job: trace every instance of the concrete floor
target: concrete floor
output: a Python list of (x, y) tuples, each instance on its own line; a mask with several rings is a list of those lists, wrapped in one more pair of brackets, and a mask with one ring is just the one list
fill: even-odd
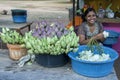
[(20, 67), (16, 64), (19, 62), (11, 60), (9, 57), (8, 50), (2, 50), (4, 49), (0, 50), (0, 80), (118, 80), (115, 72), (113, 68), (113, 71), (108, 75), (103, 77), (97, 78), (92, 78), (84, 76), (81, 75), (76, 73), (72, 70), (71, 65), (72, 64), (68, 63), (65, 65), (61, 67), (52, 68), (48, 68), (41, 66), (34, 62), (32, 65), (26, 65), (22, 67)]

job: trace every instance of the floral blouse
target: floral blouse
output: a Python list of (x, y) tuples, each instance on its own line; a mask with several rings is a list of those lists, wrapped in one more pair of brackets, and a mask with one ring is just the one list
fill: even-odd
[(103, 32), (103, 27), (101, 23), (96, 22), (95, 25), (96, 27), (94, 31), (92, 32), (91, 33), (88, 25), (87, 22), (83, 22), (81, 25), (81, 27), (80, 25), (77, 33), (78, 35), (82, 34), (85, 35), (85, 38), (88, 39), (97, 34)]

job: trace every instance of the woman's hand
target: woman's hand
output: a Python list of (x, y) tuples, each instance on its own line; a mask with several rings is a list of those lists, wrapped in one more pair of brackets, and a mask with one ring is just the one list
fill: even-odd
[(83, 45), (83, 44), (87, 44), (90, 40), (94, 39), (95, 40), (104, 41), (104, 37), (103, 33), (100, 33), (94, 36), (89, 39), (85, 39), (85, 36), (83, 35), (79, 35), (79, 39), (80, 39), (79, 43)]
[(103, 41), (104, 40), (104, 36), (103, 33), (100, 33), (96, 35), (93, 37), (93, 39)]

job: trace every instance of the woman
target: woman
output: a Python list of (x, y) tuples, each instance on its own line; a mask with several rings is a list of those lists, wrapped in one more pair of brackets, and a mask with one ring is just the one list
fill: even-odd
[(79, 43), (82, 44), (87, 44), (91, 38), (97, 40), (98, 42), (102, 42), (104, 39), (103, 31), (103, 27), (101, 23), (97, 22), (96, 20), (97, 16), (96, 18), (96, 13), (94, 9), (93, 8), (89, 8), (85, 11), (84, 16), (84, 21), (81, 25), (78, 30), (78, 35), (80, 39)]

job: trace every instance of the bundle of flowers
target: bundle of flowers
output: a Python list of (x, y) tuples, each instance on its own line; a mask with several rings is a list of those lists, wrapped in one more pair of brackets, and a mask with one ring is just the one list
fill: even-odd
[(15, 30), (10, 30), (9, 28), (3, 27), (2, 30), (1, 34), (0, 32), (0, 37), (3, 42), (9, 44), (24, 44), (23, 37), (25, 37), (19, 34), (21, 33), (19, 33)]
[(49, 22), (45, 20), (44, 21), (38, 22), (36, 28), (31, 31), (30, 32), (25, 34), (25, 40), (24, 38), (26, 48), (28, 48), (28, 53), (37, 54), (44, 54), (57, 55), (67, 53), (70, 51), (74, 50), (78, 48), (78, 42), (79, 40), (78, 35), (77, 37), (72, 26), (70, 29), (66, 29), (64, 24), (63, 26), (63, 23), (58, 22), (60, 21), (53, 22)]
[(86, 49), (87, 48), (88, 49), (81, 51), (83, 52), (79, 52), (79, 54), (76, 58), (80, 60), (88, 61), (92, 61), (96, 62), (101, 61), (106, 61), (111, 59), (109, 54), (104, 53), (104, 51), (102, 47), (102, 45), (101, 45), (95, 40), (91, 39), (87, 45)]

